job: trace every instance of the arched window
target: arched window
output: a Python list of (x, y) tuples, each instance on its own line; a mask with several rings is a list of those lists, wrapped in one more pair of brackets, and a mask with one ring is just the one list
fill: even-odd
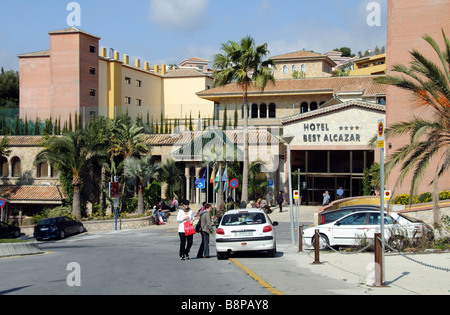
[(258, 118), (258, 105), (256, 104), (252, 104), (251, 111), (251, 118)]
[(301, 105), (301, 113), (305, 113), (308, 112), (309, 108), (308, 110), (309, 107), (307, 102), (303, 102)]
[(317, 102), (312, 102), (310, 105), (310, 109), (311, 111), (316, 110), (318, 109), (318, 105)]
[(298, 66), (294, 65), (292, 67), (292, 72), (293, 74), (296, 70), (297, 72), (297, 67)]
[(288, 73), (288, 69), (287, 65), (284, 65), (283, 69), (283, 73), (286, 74)]
[(272, 102), (269, 106), (269, 118), (276, 118), (276, 105), (273, 103)]
[(267, 105), (263, 103), (263, 104), (260, 105), (260, 116), (258, 117), (263, 118), (267, 118)]
[(306, 68), (305, 64), (302, 64), (301, 67), (301, 71), (305, 73), (306, 73)]
[(21, 172), (21, 162), (20, 158), (16, 157), (15, 157), (11, 160), (12, 168), (12, 177), (20, 177), (22, 175)]
[(1, 177), (8, 177), (9, 175), (8, 162), (6, 158), (5, 157), (1, 157), (0, 163), (0, 167)]
[(41, 163), (37, 165), (37, 177), (40, 178), (44, 178), (49, 177), (48, 164), (49, 163)]

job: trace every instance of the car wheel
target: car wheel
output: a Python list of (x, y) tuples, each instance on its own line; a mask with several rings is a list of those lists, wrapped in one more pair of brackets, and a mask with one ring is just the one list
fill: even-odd
[(268, 252), (268, 256), (271, 257), (275, 257), (277, 252), (276, 245), (277, 244), (275, 244), (273, 249)]
[(65, 238), (65, 234), (64, 230), (61, 230), (59, 236), (60, 239), (64, 239)]
[(84, 231), (84, 226), (82, 225), (80, 225), (79, 229), (79, 233), (83, 233)]
[(226, 252), (217, 252), (217, 259), (220, 260), (224, 260), (228, 258), (228, 256)]
[(19, 231), (15, 231), (14, 234), (14, 238), (18, 238), (20, 236), (20, 232)]
[[(319, 234), (319, 250), (324, 250), (328, 248), (329, 246), (329, 241), (327, 237), (323, 234)], [(315, 237), (313, 237), (312, 240), (312, 246), (315, 247)]]

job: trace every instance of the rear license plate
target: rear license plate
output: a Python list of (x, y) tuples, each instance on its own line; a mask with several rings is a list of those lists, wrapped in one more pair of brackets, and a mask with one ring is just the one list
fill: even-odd
[(249, 231), (244, 231), (240, 232), (235, 232), (235, 236), (253, 236), (253, 232)]
[(44, 231), (48, 231), (49, 228), (42, 228), (39, 230)]

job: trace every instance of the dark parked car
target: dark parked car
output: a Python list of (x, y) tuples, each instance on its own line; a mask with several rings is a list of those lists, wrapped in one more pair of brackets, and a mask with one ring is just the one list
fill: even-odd
[(320, 213), (319, 214), (319, 225), (325, 224), (336, 221), (350, 213), (364, 211), (376, 210), (380, 210), (380, 207), (375, 205), (354, 205), (352, 206), (344, 206), (337, 210), (328, 211)]
[(54, 218), (48, 218), (41, 221), (35, 226), (34, 233), (34, 237), (39, 240), (50, 238), (55, 238), (64, 239), (68, 235), (80, 233), (84, 232), (84, 227), (82, 223), (75, 221), (70, 218), (66, 217), (58, 217)]
[(0, 222), (0, 239), (3, 238), (16, 238), (20, 236), (21, 232), (19, 227), (13, 226), (8, 224), (4, 222)]

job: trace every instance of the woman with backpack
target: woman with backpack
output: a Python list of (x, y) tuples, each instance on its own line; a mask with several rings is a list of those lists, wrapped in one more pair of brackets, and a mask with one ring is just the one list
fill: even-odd
[(196, 231), (201, 233), (202, 241), (199, 250), (197, 254), (197, 258), (209, 258), (210, 256), (209, 247), (209, 243), (210, 235), (214, 235), (214, 231), (212, 223), (210, 214), (212, 207), (209, 203), (205, 205), (205, 211), (201, 212), (199, 221), (197, 224), (198, 230), (196, 227)]

